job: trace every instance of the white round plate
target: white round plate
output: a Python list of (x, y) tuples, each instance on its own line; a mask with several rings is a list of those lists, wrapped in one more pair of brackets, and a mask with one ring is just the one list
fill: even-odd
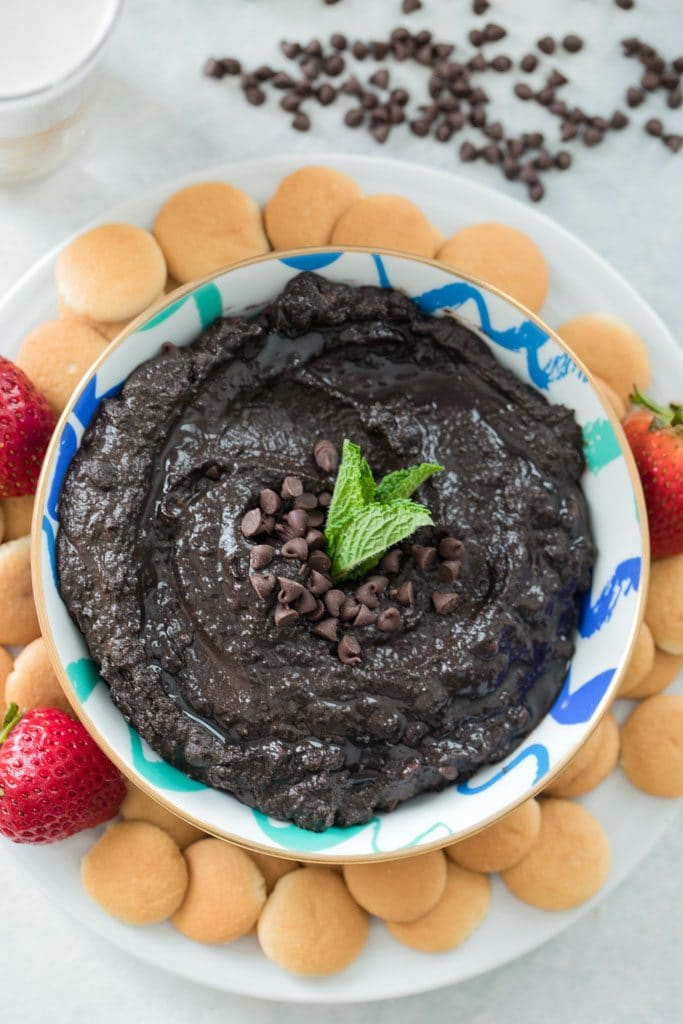
[[(85, 895), (79, 881), (79, 859), (95, 838), (87, 832), (65, 842), (45, 847), (11, 847), (41, 889), (65, 910), (131, 954), (181, 976), (229, 992), (277, 1000), (336, 1003), (391, 998), (458, 982), (503, 964), (543, 943), (591, 908), (626, 875), (658, 840), (677, 813), (678, 803), (650, 798), (632, 788), (618, 771), (583, 801), (607, 829), (614, 858), (608, 883), (594, 900), (573, 911), (557, 914), (535, 910), (515, 900), (495, 878), (492, 910), (481, 928), (459, 949), (438, 956), (415, 953), (396, 943), (378, 921), (373, 922), (367, 948), (353, 966), (335, 978), (310, 980), (298, 979), (282, 972), (263, 957), (254, 938), (246, 938), (226, 947), (204, 947), (183, 939), (169, 924), (145, 929), (130, 928), (103, 914)], [(161, 202), (178, 188), (197, 180), (225, 180), (248, 191), (259, 203), (265, 202), (283, 176), (304, 163), (329, 164), (352, 175), (367, 192), (394, 191), (415, 201), (446, 235), (475, 221), (500, 220), (531, 234), (549, 261), (551, 289), (541, 316), (552, 327), (573, 316), (596, 309), (622, 316), (648, 341), (654, 367), (653, 392), (665, 397), (670, 380), (683, 377), (683, 354), (661, 320), (620, 276), (587, 247), (544, 216), (505, 195), (461, 178), (412, 164), (361, 157), (327, 156), (314, 159), (280, 158), (222, 166), (168, 185), (106, 212), (99, 221), (128, 221), (149, 227)], [(0, 302), (0, 347), (6, 355), (15, 352), (24, 334), (41, 320), (57, 315), (57, 298), (53, 274), (56, 252), (48, 253)], [(629, 704), (621, 700), (614, 711), (621, 720), (628, 712)], [(683, 693), (683, 677), (679, 677), (672, 690)]]

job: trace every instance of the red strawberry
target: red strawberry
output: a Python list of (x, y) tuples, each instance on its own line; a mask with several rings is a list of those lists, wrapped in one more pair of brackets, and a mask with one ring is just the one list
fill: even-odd
[(34, 493), (47, 446), (55, 425), (55, 418), (46, 400), (34, 386), (24, 372), (9, 360), (0, 355), (0, 498), (28, 495)]
[(648, 515), (652, 558), (662, 558), (683, 553), (683, 405), (673, 403), (666, 407), (659, 406), (635, 389), (631, 399), (636, 408), (628, 414), (623, 423), (641, 478)]
[(40, 844), (66, 838), (80, 831), (103, 823), (115, 815), (125, 794), (125, 786), (121, 774), (96, 745), (81, 723), (59, 709), (33, 709), (21, 715), (15, 703), (7, 711), (0, 736), (0, 833), (15, 842)]

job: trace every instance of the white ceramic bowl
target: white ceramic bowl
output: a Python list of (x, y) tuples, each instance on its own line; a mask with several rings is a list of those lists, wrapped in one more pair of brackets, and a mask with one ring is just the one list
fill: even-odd
[[(265, 256), (233, 267), (173, 295), (150, 314), (143, 315), (109, 347), (78, 388), (61, 419), (46, 458), (38, 490), (33, 535), (34, 588), (41, 627), (66, 694), (86, 727), (128, 778), (160, 802), (204, 830), (265, 852), (317, 861), (384, 859), (433, 848), (479, 830), (546, 785), (591, 733), (613, 699), (641, 619), (648, 571), (646, 518), (637, 473), (617, 419), (558, 338), (536, 318), (504, 294), (432, 262), (389, 253), (323, 250)], [(300, 270), (312, 270), (335, 282), (396, 287), (410, 296), (424, 312), (456, 316), (481, 334), (501, 364), (554, 402), (572, 408), (583, 431), (588, 466), (583, 480), (598, 552), (590, 598), (586, 601), (572, 665), (562, 690), (549, 714), (509, 757), (463, 783), (409, 801), (390, 814), (378, 814), (364, 825), (312, 833), (263, 815), (225, 793), (204, 786), (158, 758), (116, 709), (81, 636), (59, 595), (55, 567), (55, 537), (59, 529), (58, 499), (63, 477), (101, 400), (114, 393), (137, 365), (156, 355), (164, 341), (187, 346), (216, 316), (254, 313), (275, 297)]]

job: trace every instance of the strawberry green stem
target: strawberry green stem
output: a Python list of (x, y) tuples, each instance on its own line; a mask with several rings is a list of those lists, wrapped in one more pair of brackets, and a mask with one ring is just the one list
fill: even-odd
[(653, 423), (654, 429), (661, 429), (667, 426), (678, 426), (683, 424), (683, 405), (676, 403), (672, 403), (668, 406), (660, 406), (647, 396), (643, 395), (638, 388), (634, 385), (633, 392), (629, 397), (632, 404), (638, 406), (645, 408), (654, 413), (657, 419)]
[(0, 727), (0, 746), (4, 742), (12, 728), (19, 722), (23, 714), (16, 703), (11, 703), (8, 707)]

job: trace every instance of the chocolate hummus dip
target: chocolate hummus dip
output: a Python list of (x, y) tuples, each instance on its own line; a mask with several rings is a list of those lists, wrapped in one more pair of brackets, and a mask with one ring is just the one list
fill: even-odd
[[(561, 688), (574, 647), (572, 637), (595, 557), (580, 480), (584, 466), (580, 431), (570, 410), (550, 404), (500, 366), (481, 339), (455, 319), (423, 316), (397, 291), (333, 284), (309, 273), (299, 275), (261, 315), (218, 320), (187, 348), (169, 346), (133, 372), (118, 395), (102, 403), (66, 476), (59, 504), (58, 564), (61, 593), (123, 715), (161, 756), (192, 776), (273, 816), (312, 830), (359, 823), (421, 792), (441, 789), (504, 757), (544, 717)], [(344, 438), (360, 446), (376, 478), (422, 461), (442, 465), (414, 494), (434, 520), (390, 550), (361, 578), (333, 580), (324, 533)]]

